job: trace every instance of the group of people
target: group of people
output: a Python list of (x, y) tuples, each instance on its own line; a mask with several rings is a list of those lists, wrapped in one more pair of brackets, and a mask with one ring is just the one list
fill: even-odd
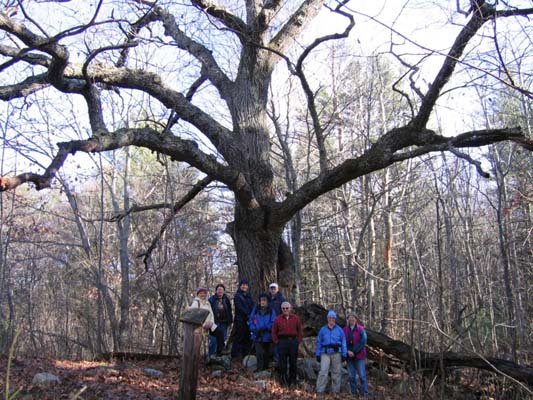
[(368, 395), (368, 382), (366, 374), (366, 350), (367, 336), (364, 327), (358, 323), (358, 318), (356, 314), (352, 312), (348, 314), (348, 325), (342, 328), (337, 324), (337, 314), (331, 309), (327, 315), (327, 324), (322, 327), (318, 333), (316, 347), (316, 356), (317, 360), (320, 364), (320, 370), (316, 384), (316, 389), (317, 393), (324, 393), (328, 380), (328, 373), (331, 372), (331, 391), (334, 393), (340, 393), (341, 381), (342, 362), (346, 361), (348, 370), (350, 389), (352, 394), (359, 394), (357, 382), (358, 375), (361, 385), (361, 393), (364, 397)]
[[(213, 295), (207, 299), (207, 288), (199, 287), (191, 306), (208, 310), (209, 314), (202, 327), (209, 333), (209, 356), (219, 356), (226, 352), (225, 345), (228, 335), (228, 327), (233, 324), (231, 335), (231, 358), (239, 360), (255, 350), (258, 370), (266, 370), (272, 361), (278, 368), (282, 383), (288, 386), (295, 386), (297, 377), (297, 363), (298, 349), (303, 337), (302, 323), (298, 316), (292, 312), (292, 307), (282, 294), (277, 283), (270, 283), (269, 292), (260, 294), (256, 303), (249, 292), (249, 281), (242, 279), (233, 298), (234, 314), (230, 300), (223, 284), (218, 284)], [(348, 325), (342, 329), (336, 322), (336, 315), (334, 311), (329, 311), (326, 325), (322, 327), (317, 338), (316, 355), (320, 368), (316, 389), (317, 393), (323, 393), (326, 387), (330, 370), (332, 379), (331, 391), (335, 393), (340, 391), (341, 363), (346, 360), (348, 368), (351, 392), (358, 394), (357, 375), (360, 378), (362, 395), (368, 395), (368, 385), (365, 369), (366, 352), (365, 347), (367, 339), (363, 326), (358, 324), (357, 316), (351, 312), (348, 317)]]

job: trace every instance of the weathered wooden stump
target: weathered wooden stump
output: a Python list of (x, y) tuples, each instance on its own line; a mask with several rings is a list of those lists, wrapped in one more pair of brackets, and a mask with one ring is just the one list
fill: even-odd
[(200, 353), (202, 337), (202, 325), (210, 313), (204, 309), (194, 308), (188, 310), (182, 314), (180, 321), (184, 323), (184, 338), (182, 366), (179, 395), (179, 400), (195, 400), (196, 398), (198, 372), (200, 357)]

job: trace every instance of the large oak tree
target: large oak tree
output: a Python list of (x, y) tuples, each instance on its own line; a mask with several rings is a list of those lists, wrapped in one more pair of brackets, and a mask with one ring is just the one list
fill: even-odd
[[(51, 91), (83, 99), (90, 127), (86, 138), (58, 143), (57, 152), (49, 166), (40, 173), (26, 173), (1, 178), (1, 190), (10, 190), (30, 181), (39, 190), (49, 187), (68, 157), (80, 152), (106, 152), (128, 146), (144, 147), (190, 165), (207, 176), (207, 181), (218, 181), (232, 191), (235, 199), (234, 221), (227, 227), (236, 247), (240, 276), (252, 280), (256, 289), (278, 279), (286, 288), (291, 286), (291, 255), (281, 236), (285, 226), (297, 212), (322, 195), (354, 179), (402, 161), (435, 151), (449, 151), (474, 163), (461, 149), (483, 146), (502, 141), (514, 141), (531, 150), (533, 145), (523, 134), (520, 127), (505, 127), (457, 132), (456, 136), (442, 136), (428, 125), (438, 99), (455, 72), (471, 42), (485, 25), (503, 18), (518, 18), (533, 14), (533, 9), (519, 9), (506, 2), (469, 1), (463, 12), (466, 22), (451, 43), (438, 71), (425, 91), (412, 84), (416, 97), (409, 100), (412, 112), (409, 122), (384, 133), (357, 158), (340, 159), (328, 148), (314, 98), (314, 90), (305, 75), (305, 65), (313, 51), (325, 42), (347, 37), (356, 24), (346, 1), (307, 0), (291, 1), (269, 0), (245, 0), (225, 7), (209, 0), (191, 0), (178, 4), (162, 1), (124, 0), (110, 13), (112, 5), (101, 0), (92, 6), (93, 15), (84, 22), (64, 28), (60, 10), (76, 10), (76, 2), (57, 1), (57, 11), (44, 18), (38, 13), (43, 4), (16, 0), (0, 9), (0, 53), (2, 57), (0, 98), (8, 102), (30, 97), (42, 91)], [(276, 197), (271, 144), (272, 128), (268, 119), (267, 108), (274, 69), (281, 64), (298, 78), (306, 98), (316, 148), (319, 154), (319, 173), (283, 198)], [(165, 123), (130, 127), (127, 122), (111, 130), (105, 96), (117, 96), (126, 91), (150, 97), (167, 110)], [(346, 19), (345, 27), (313, 41), (298, 53), (294, 45), (306, 28), (321, 11), (335, 13)], [(150, 45), (164, 50), (164, 58), (150, 60), (150, 66), (137, 68), (130, 55)], [(179, 59), (188, 60), (173, 71), (159, 71), (156, 63)], [(180, 132), (184, 124), (201, 133), (197, 140)], [(219, 109), (226, 110), (230, 121), (215, 117)], [(223, 59), (225, 52), (237, 48), (236, 57)], [(511, 86), (517, 85), (504, 75), (501, 81)], [(219, 32), (212, 38), (203, 29)], [(194, 101), (203, 87), (202, 100)], [(501, 70), (506, 71), (504, 61), (500, 56)], [(357, 2), (351, 2), (349, 6), (357, 10)], [(527, 95), (527, 88), (515, 87)]]

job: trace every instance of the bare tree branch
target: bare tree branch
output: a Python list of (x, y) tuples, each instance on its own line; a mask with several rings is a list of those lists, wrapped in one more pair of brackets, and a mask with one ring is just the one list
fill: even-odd
[(427, 123), (442, 89), (449, 80), (466, 47), (469, 42), (488, 19), (482, 14), (475, 13), (470, 20), (461, 31), (454, 42), (437, 75), (431, 84), (428, 91), (422, 100), (419, 110), (417, 114), (411, 123), (415, 129), (422, 129)]
[(222, 70), (211, 53), (206, 47), (187, 36), (178, 26), (175, 20), (174, 16), (159, 7), (155, 7), (153, 11), (153, 18), (162, 22), (165, 29), (165, 34), (173, 39), (178, 48), (188, 52), (200, 62), (203, 68), (204, 73), (218, 90), (222, 98), (227, 99), (232, 87), (232, 82)]
[(31, 49), (21, 49), (8, 46), (0, 44), (0, 54), (10, 58), (11, 59), (0, 65), (0, 72), (6, 69), (20, 61), (24, 61), (29, 64), (34, 65), (38, 65), (46, 67), (50, 66), (51, 59), (44, 55), (40, 54), (30, 53)]
[(242, 40), (246, 41), (251, 34), (251, 31), (248, 25), (225, 8), (209, 1), (199, 0), (191, 0), (191, 3), (210, 16), (214, 17), (232, 31), (236, 33)]
[(295, 72), (299, 79), (307, 99), (308, 108), (312, 121), (314, 133), (317, 141), (317, 145), (319, 152), (319, 160), (321, 173), (325, 172), (328, 168), (327, 152), (325, 145), (324, 130), (321, 124), (315, 101), (315, 95), (311, 89), (303, 70), (303, 63), (310, 53), (321, 44), (327, 41), (340, 39), (348, 37), (348, 36), (355, 24), (353, 16), (341, 10), (341, 8), (347, 1), (341, 2), (335, 10), (335, 12), (347, 18), (348, 18), (349, 24), (342, 33), (337, 33), (324, 36), (316, 39), (312, 44), (308, 46), (300, 56), (295, 67)]
[[(158, 233), (154, 238), (146, 251), (138, 255), (137, 257), (142, 257), (147, 271), (148, 267), (148, 263), (152, 253), (156, 248), (168, 226), (175, 216), (185, 205), (191, 201), (214, 180), (210, 177), (206, 177), (195, 184), (191, 190), (181, 199), (172, 205), (172, 211), (165, 219)], [(122, 218), (130, 213), (131, 208), (126, 214), (119, 216)]]
[(274, 57), (276, 53), (284, 54), (293, 43), (297, 37), (303, 30), (309, 21), (313, 19), (319, 12), (326, 0), (305, 0), (296, 11), (292, 14), (290, 18), (272, 39), (269, 43), (267, 47), (274, 51), (271, 56), (272, 59), (270, 63), (272, 67), (275, 62)]
[(8, 101), (16, 98), (25, 97), (42, 89), (46, 87), (50, 86), (46, 73), (40, 75), (32, 76), (27, 78), (23, 81), (12, 85), (7, 85), (0, 88), (0, 100)]
[(96, 138), (58, 143), (58, 152), (50, 165), (42, 175), (33, 173), (24, 173), (11, 178), (4, 177), (0, 178), (0, 191), (11, 190), (25, 183), (33, 182), (38, 190), (49, 188), (58, 171), (62, 166), (69, 154), (74, 154), (78, 151), (91, 153), (104, 152), (128, 146), (140, 146), (170, 156), (173, 161), (182, 161), (187, 163), (228, 186), (245, 205), (255, 200), (254, 195), (249, 189), (243, 176), (239, 173), (217, 162), (215, 157), (205, 154), (198, 149), (198, 145), (194, 142), (169, 135), (162, 136), (157, 130), (146, 127), (144, 128), (130, 129), (124, 128)]
[[(272, 220), (276, 223), (282, 223), (289, 220), (294, 213), (304, 207), (319, 196), (356, 178), (387, 167), (395, 163), (436, 151), (449, 151), (455, 148), (479, 147), (503, 141), (512, 141), (521, 145), (529, 150), (533, 150), (533, 140), (529, 139), (524, 136), (520, 127), (504, 129), (481, 130), (466, 132), (454, 137), (447, 137), (441, 136), (429, 130), (418, 131), (409, 126), (394, 129), (378, 139), (363, 155), (354, 159), (349, 159), (332, 169), (301, 186), (295, 193), (291, 194), (282, 202), (275, 205), (275, 215)], [(414, 150), (399, 152), (401, 150), (413, 146), (420, 146)]]

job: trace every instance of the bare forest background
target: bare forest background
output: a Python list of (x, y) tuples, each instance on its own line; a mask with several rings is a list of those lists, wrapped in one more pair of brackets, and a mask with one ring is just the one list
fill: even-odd
[[(533, 364), (533, 155), (515, 142), (503, 142), (459, 152), (436, 151), (406, 160), (356, 178), (325, 193), (297, 212), (283, 229), (282, 238), (293, 257), (293, 281), (286, 295), (295, 304), (319, 303), (342, 313), (352, 308), (359, 313), (365, 326), (428, 351), (471, 351), (528, 365)], [(215, 180), (197, 187), (206, 174), (153, 149), (126, 147), (105, 152), (81, 154), (66, 162), (49, 189), (38, 191), (27, 185), (0, 194), (0, 352), (7, 353), (18, 330), (17, 351), (21, 354), (44, 354), (67, 359), (89, 359), (110, 350), (179, 355), (181, 347), (180, 314), (190, 302), (195, 288), (205, 284), (212, 293), (216, 284), (223, 282), (231, 296), (239, 278), (236, 250), (227, 228), (234, 217), (234, 194), (223, 184)], [(409, 123), (413, 109), (405, 94), (417, 98), (417, 85), (398, 86), (418, 70), (391, 47), (391, 51), (364, 52), (357, 44), (333, 41), (323, 45), (311, 84), (326, 149), (340, 159), (356, 159), (391, 129)], [(525, 137), (532, 138), (533, 110), (531, 72), (533, 45), (530, 41), (513, 47), (513, 33), (499, 35), (501, 48), (489, 47), (478, 52), (475, 46), (464, 56), (463, 65), (461, 81), (452, 81), (444, 105), (436, 110), (431, 119), (432, 128), (440, 132), (520, 126)], [(4, 176), (31, 169), (45, 169), (56, 155), (56, 141), (87, 136), (87, 121), (77, 100), (48, 91), (38, 91), (2, 104), (0, 174)], [(274, 198), (284, 198), (321, 172), (320, 148), (315, 144), (315, 126), (297, 76), (275, 70), (267, 106)], [(112, 94), (103, 96), (109, 124), (117, 130), (128, 126), (166, 130), (173, 115), (163, 114), (153, 100)], [(136, 53), (136, 68), (150, 68), (158, 48)], [(506, 65), (516, 87), (511, 86), (498, 62), (514, 51)], [(205, 106), (213, 116), (226, 118), (215, 102)], [(199, 148), (209, 153), (209, 141), (199, 139)], [(254, 295), (265, 289), (262, 281), (254, 287)], [(198, 96), (204, 99), (212, 88), (206, 87)], [(96, 23), (90, 32), (96, 36), (101, 28)], [(177, 125), (187, 136), (198, 134)], [(158, 43), (155, 32), (146, 42)], [(193, 200), (182, 200), (196, 190)]]

